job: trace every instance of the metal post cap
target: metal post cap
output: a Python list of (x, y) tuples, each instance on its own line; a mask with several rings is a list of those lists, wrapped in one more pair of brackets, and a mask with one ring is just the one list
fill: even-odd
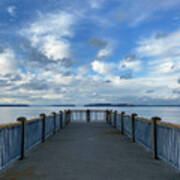
[(161, 121), (161, 118), (157, 116), (153, 117), (152, 116), (152, 120)]
[(21, 121), (26, 121), (26, 118), (24, 117), (20, 117), (16, 119), (18, 120), (17, 121), (23, 122)]
[(46, 115), (47, 114), (43, 113), (39, 115), (42, 117), (45, 117)]

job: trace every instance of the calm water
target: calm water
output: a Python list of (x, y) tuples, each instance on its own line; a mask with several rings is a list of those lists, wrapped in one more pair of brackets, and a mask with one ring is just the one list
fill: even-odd
[[(159, 116), (161, 117), (163, 121), (169, 122), (177, 124), (180, 124), (180, 107), (125, 107), (111, 108), (107, 108), (103, 107), (98, 109), (108, 109), (118, 110), (119, 112), (124, 111), (128, 114), (132, 113), (136, 113), (140, 116), (143, 117), (150, 118), (154, 116)], [(0, 107), (0, 124), (5, 123), (11, 122), (15, 122), (17, 117), (22, 116), (26, 116), (24, 117), (31, 118), (38, 117), (40, 113), (44, 113), (48, 114), (54, 111), (58, 112), (60, 110), (68, 109), (68, 107), (49, 107), (43, 106), (37, 107), (33, 106), (31, 107)], [(76, 106), (78, 107), (69, 107), (69, 109), (88, 109), (86, 108)], [(97, 109), (96, 107), (92, 108), (88, 108), (91, 109)]]

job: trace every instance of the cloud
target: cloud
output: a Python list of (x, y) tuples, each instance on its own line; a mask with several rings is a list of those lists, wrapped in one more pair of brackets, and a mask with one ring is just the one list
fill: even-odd
[(6, 48), (8, 49), (5, 49), (1, 50), (0, 55), (0, 74), (4, 74), (3, 75), (10, 73), (13, 73), (17, 71), (18, 67), (15, 53), (14, 52), (12, 49)]
[(148, 94), (156, 92), (153, 90), (147, 90), (146, 93)]
[(88, 40), (88, 43), (93, 46), (97, 48), (105, 48), (108, 44), (108, 42), (102, 39), (95, 37), (96, 38), (92, 38)]
[(177, 31), (164, 35), (157, 36), (157, 34), (152, 36), (149, 38), (145, 38), (139, 41), (138, 44), (137, 48), (135, 50), (140, 57), (150, 59), (152, 60), (147, 60), (150, 68), (154, 71), (158, 73), (173, 73), (180, 72), (180, 30), (177, 30)]
[(167, 58), (170, 57), (175, 57), (180, 56), (180, 30), (177, 31), (172, 33), (171, 33), (168, 35), (160, 37), (157, 38), (157, 36), (153, 36), (149, 38), (146, 38), (142, 40), (138, 43), (138, 47), (136, 48), (136, 52), (142, 56), (163, 57)]
[(178, 84), (180, 84), (180, 77), (177, 81)]
[(113, 44), (112, 40), (105, 40), (100, 38), (94, 37), (96, 38), (92, 38), (88, 40), (88, 43), (94, 47), (98, 49), (99, 49), (97, 55), (95, 56), (99, 59), (105, 59), (109, 58), (112, 54), (113, 50)]
[(105, 83), (109, 83), (108, 84), (112, 82), (111, 80), (106, 80)]
[(1, 79), (0, 80), (0, 87), (6, 87), (11, 85), (7, 80)]
[(140, 60), (135, 56), (137, 55), (131, 54), (126, 56), (120, 61), (119, 68), (121, 70), (131, 70), (135, 72), (138, 72), (142, 70), (143, 66), (141, 60)]
[(8, 8), (7, 6), (7, 11), (11, 16), (15, 16), (16, 12), (16, 7), (14, 6), (9, 6)]
[(87, 65), (85, 66), (80, 66), (78, 69), (78, 75), (83, 75), (81, 76), (85, 75), (90, 71), (91, 67)]
[(103, 62), (96, 60), (94, 60), (91, 65), (92, 65), (92, 70), (100, 74), (106, 75), (111, 74), (114, 68), (114, 64), (110, 64), (110, 63), (107, 64)]
[(105, 59), (109, 57), (110, 57), (110, 56), (112, 53), (112, 49), (110, 47), (106, 47), (106, 48), (100, 50), (97, 55), (97, 58), (101, 59)]
[(157, 14), (162, 13), (164, 13), (169, 10), (177, 7), (180, 5), (180, 1), (178, 0), (167, 0), (163, 1), (155, 0), (135, 0), (137, 1), (125, 0), (127, 1), (122, 1), (120, 6), (119, 6), (112, 12), (115, 14), (118, 21), (127, 23), (128, 24), (132, 27), (134, 27), (146, 22), (153, 20), (155, 18), (157, 18)]
[(174, 89), (173, 92), (175, 94), (179, 94), (180, 96), (180, 89)]
[(125, 80), (129, 79), (132, 79), (133, 77), (131, 72), (123, 74), (120, 76), (120, 79), (127, 79)]
[(70, 44), (67, 38), (71, 38), (73, 35), (72, 25), (76, 24), (75, 23), (75, 19), (74, 15), (62, 11), (58, 13), (51, 13), (43, 14), (41, 13), (37, 19), (33, 22), (28, 25), (30, 26), (25, 27), (21, 32), (22, 35), (29, 39), (33, 47), (37, 48), (37, 49), (49, 59), (55, 61), (59, 60), (64, 59), (64, 58), (69, 59), (71, 55), (70, 48)]
[(48, 82), (42, 79), (42, 80), (35, 78), (33, 78), (29, 80), (28, 81), (21, 84), (20, 83), (19, 89), (31, 90), (38, 91), (47, 91), (49, 88)]
[(70, 45), (67, 41), (60, 39), (62, 40), (58, 39), (55, 39), (57, 38), (53, 35), (51, 35), (44, 37), (44, 39), (42, 41), (43, 44), (41, 48), (40, 49), (40, 50), (43, 54), (47, 56), (48, 59), (52, 59), (56, 61), (57, 60), (65, 58), (69, 58), (70, 56)]
[(103, 5), (105, 0), (89, 0), (88, 2), (91, 8), (96, 9), (98, 9), (102, 7)]
[(155, 72), (160, 73), (173, 73), (180, 72), (180, 64), (177, 60), (176, 62), (176, 58), (174, 59), (168, 58), (170, 59), (164, 59), (158, 60), (154, 62), (152, 67)]

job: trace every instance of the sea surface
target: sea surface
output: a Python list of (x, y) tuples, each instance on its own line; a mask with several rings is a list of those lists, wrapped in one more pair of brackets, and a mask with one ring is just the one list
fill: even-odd
[[(171, 107), (173, 106), (167, 107), (149, 107), (146, 106), (142, 107), (88, 107), (88, 109), (110, 109), (119, 111), (120, 112), (125, 110), (126, 114), (137, 113), (140, 117), (149, 118), (153, 117), (154, 116), (158, 116), (162, 118), (162, 121), (164, 121), (176, 124), (180, 124), (180, 107)], [(15, 122), (18, 117), (24, 116), (28, 119), (32, 118), (39, 117), (39, 114), (44, 113), (49, 114), (52, 112), (59, 112), (59, 110), (70, 109), (87, 109), (87, 107), (80, 106), (72, 107), (62, 107), (44, 106), (32, 106), (28, 107), (0, 107), (0, 124), (8, 123), (11, 122)]]

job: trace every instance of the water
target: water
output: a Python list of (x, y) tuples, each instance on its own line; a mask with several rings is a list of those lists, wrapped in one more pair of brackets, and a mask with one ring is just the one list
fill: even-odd
[[(154, 116), (158, 116), (162, 118), (163, 121), (169, 122), (177, 124), (180, 124), (180, 107), (106, 107), (93, 107), (89, 108), (88, 106), (88, 109), (111, 109), (119, 111), (119, 112), (124, 111), (128, 114), (135, 113), (136, 113), (141, 117), (150, 118)], [(49, 114), (52, 112), (58, 112), (59, 110), (70, 109), (87, 109), (87, 107), (79, 107), (81, 106), (73, 107), (60, 107), (40, 106), (32, 106), (30, 107), (0, 107), (0, 124), (12, 122), (16, 122), (17, 117), (24, 116), (28, 118), (28, 119), (36, 117), (39, 117), (39, 114), (44, 113)]]

